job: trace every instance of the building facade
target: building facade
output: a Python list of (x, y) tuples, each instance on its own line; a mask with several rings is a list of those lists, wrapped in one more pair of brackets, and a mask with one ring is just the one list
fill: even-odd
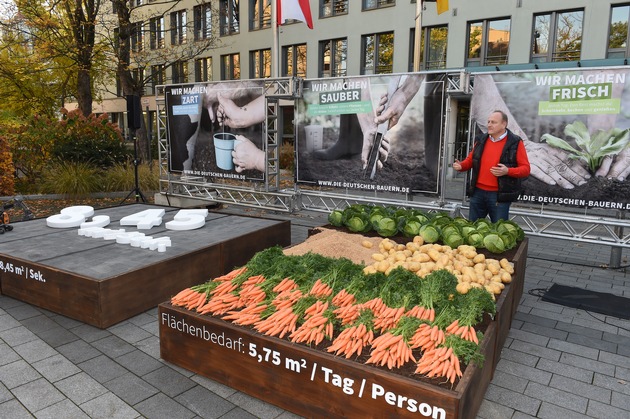
[[(300, 21), (281, 26), (276, 39), (271, 28), (271, 0), (183, 0), (155, 3), (151, 0), (133, 0), (132, 16), (136, 29), (131, 39), (132, 55), (152, 51), (155, 61), (133, 69), (137, 74), (150, 75), (150, 82), (145, 91), (142, 109), (150, 114), (155, 111), (155, 85), (271, 77), (275, 75), (315, 78), (444, 69), (477, 71), (485, 69), (552, 68), (625, 64), (629, 55), (628, 24), (630, 17), (630, 2), (607, 0), (553, 0), (545, 1), (523, 0), (449, 0), (449, 10), (438, 16), (435, 2), (404, 0), (310, 0), (314, 29), (310, 29)], [(160, 50), (202, 42), (213, 36), (212, 47), (191, 58), (163, 68), (164, 57)], [(127, 105), (119, 90), (112, 88), (94, 107), (95, 112), (106, 112), (121, 124)], [(275, 39), (278, 43), (278, 65), (272, 62)]]

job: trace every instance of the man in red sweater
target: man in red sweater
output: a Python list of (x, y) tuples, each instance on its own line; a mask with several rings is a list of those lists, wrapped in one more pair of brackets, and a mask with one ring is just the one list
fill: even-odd
[(467, 171), (472, 169), (472, 174), (468, 191), (470, 197), (469, 218), (472, 221), (489, 216), (493, 223), (500, 219), (509, 220), (509, 212), (510, 204), (517, 199), (521, 191), (521, 180), (530, 174), (530, 165), (522, 139), (507, 129), (508, 117), (503, 111), (495, 110), (488, 118), (488, 133), (477, 136), (474, 142), (473, 149), (463, 162), (456, 160), (453, 164), (453, 168), (458, 171)]

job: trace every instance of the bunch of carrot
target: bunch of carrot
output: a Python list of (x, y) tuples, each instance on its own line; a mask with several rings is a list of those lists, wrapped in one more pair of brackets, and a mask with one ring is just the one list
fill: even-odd
[(292, 342), (309, 344), (314, 343), (317, 345), (322, 342), (326, 338), (332, 341), (333, 335), (333, 323), (326, 315), (326, 311), (330, 303), (318, 300), (305, 310), (304, 316), (305, 320), (289, 337)]
[(462, 372), (460, 368), (460, 362), (452, 347), (442, 346), (424, 351), (422, 358), (418, 361), (415, 373), (422, 374), (430, 378), (436, 377), (445, 377), (453, 385), (457, 377), (462, 377)]
[(358, 356), (361, 355), (363, 348), (369, 345), (372, 345), (374, 338), (374, 334), (372, 330), (367, 328), (364, 323), (360, 323), (360, 324), (347, 327), (334, 339), (332, 343), (327, 349), (328, 352), (333, 352), (337, 355), (344, 356), (348, 359), (354, 355)]
[(473, 326), (461, 325), (459, 323), (459, 319), (455, 319), (446, 329), (446, 331), (462, 338), (463, 339), (473, 342), (477, 344), (479, 343), (478, 337), (476, 332)]
[(397, 335), (390, 332), (386, 332), (373, 340), (371, 347), (370, 357), (366, 362), (367, 364), (371, 363), (382, 366), (386, 366), (390, 369), (403, 367), (402, 366), (406, 363), (411, 360), (415, 361), (411, 349), (404, 339), (403, 335)]

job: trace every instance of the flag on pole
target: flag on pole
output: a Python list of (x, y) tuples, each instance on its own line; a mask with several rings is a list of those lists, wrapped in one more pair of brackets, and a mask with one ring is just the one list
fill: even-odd
[(426, 0), (424, 1), (432, 2), (436, 2), (437, 9), (437, 13), (438, 15), (445, 12), (449, 10), (449, 1), (447, 0)]
[(282, 25), (289, 19), (305, 22), (310, 29), (313, 29), (313, 23), (310, 8), (309, 0), (277, 0), (277, 19), (278, 25)]

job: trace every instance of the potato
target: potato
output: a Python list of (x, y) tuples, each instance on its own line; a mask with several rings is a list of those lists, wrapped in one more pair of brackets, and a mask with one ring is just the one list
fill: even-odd
[(381, 253), (375, 253), (373, 254), (372, 255), (372, 259), (376, 261), (383, 261), (385, 259), (385, 255), (384, 255)]
[(471, 283), (469, 282), (460, 282), (456, 287), (456, 291), (460, 293), (461, 294), (467, 294), (470, 290), (472, 287)]
[(504, 258), (499, 261), (501, 267), (506, 271), (511, 274), (515, 273), (514, 272), (514, 269), (512, 263), (511, 263), (505, 258)]
[(373, 247), (373, 243), (371, 241), (367, 240), (363, 240), (361, 243), (362, 246), (369, 249)]
[(484, 254), (477, 254), (472, 258), (474, 263), (481, 263), (485, 261), (486, 259)]
[(488, 270), (494, 275), (498, 274), (500, 272), (501, 268), (497, 261), (497, 263), (487, 262), (487, 270)]
[(384, 260), (385, 261), (378, 262), (378, 264), (376, 266), (377, 271), (381, 272), (385, 272), (390, 268), (390, 264), (389, 262)]
[(422, 236), (415, 236), (413, 239), (413, 243), (414, 243), (419, 246), (423, 245), (424, 244), (424, 240)]
[(512, 277), (509, 272), (508, 272), (504, 270), (499, 274), (502, 283), (511, 283), (512, 281)]
[(380, 246), (382, 246), (383, 249), (389, 251), (389, 250), (394, 248), (395, 243), (388, 239), (385, 239), (381, 241)]
[(367, 275), (371, 274), (375, 274), (377, 271), (374, 265), (369, 265), (371, 266), (367, 266), (363, 269), (363, 273)]

